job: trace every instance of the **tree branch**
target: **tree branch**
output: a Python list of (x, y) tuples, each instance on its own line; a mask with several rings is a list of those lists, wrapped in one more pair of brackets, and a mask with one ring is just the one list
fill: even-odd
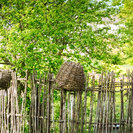
[(15, 66), (13, 64), (9, 63), (0, 62), (0, 64), (7, 65)]

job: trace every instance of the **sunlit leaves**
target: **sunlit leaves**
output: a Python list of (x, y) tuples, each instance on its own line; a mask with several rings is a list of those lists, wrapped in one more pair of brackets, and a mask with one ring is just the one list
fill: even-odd
[[(84, 0), (80, 1), (74, 0), (61, 0), (57, 1), (53, 0), (49, 1), (45, 0), (41, 0), (33, 1), (26, 0), (19, 1), (17, 0), (13, 1), (11, 0), (6, 2), (3, 1), (1, 10), (2, 16), (0, 23), (0, 33), (3, 38), (1, 41), (3, 47), (0, 48), (3, 52), (2, 56), (6, 55), (7, 59), (15, 65), (17, 69), (22, 71), (24, 69), (32, 70), (33, 68), (39, 71), (43, 69), (47, 71), (51, 68), (51, 71), (56, 73), (56, 72), (64, 60), (71, 60), (82, 63), (86, 70), (92, 65), (99, 67), (99, 61), (104, 61), (105, 63), (110, 53), (110, 48), (105, 40), (105, 36), (107, 40), (111, 37), (114, 38), (114, 36), (110, 36), (107, 34), (109, 29), (97, 29), (100, 24), (106, 24), (102, 19), (104, 17), (110, 17), (115, 11), (113, 7), (111, 7), (107, 1), (96, 1)], [(94, 25), (96, 26), (94, 29)]]

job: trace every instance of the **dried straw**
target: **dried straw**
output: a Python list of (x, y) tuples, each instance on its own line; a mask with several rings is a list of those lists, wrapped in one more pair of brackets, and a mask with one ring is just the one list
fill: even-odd
[(71, 62), (65, 62), (61, 67), (56, 77), (56, 82), (60, 88), (62, 88), (68, 90), (82, 90), (85, 86), (85, 75), (83, 69), (83, 68), (79, 63)]
[(0, 70), (0, 90), (5, 89), (7, 89), (9, 87), (11, 79), (11, 72), (7, 70)]

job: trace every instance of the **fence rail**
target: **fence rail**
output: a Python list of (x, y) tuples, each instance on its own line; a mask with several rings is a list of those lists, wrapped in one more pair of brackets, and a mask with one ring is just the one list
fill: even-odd
[[(62, 88), (57, 88), (52, 74), (46, 75), (42, 75), (37, 78), (39, 74), (35, 73), (31, 74), (29, 79), (26, 71), (26, 78), (18, 78), (15, 72), (12, 72), (12, 83), (11, 87), (7, 90), (0, 90), (0, 132), (3, 133), (53, 133), (103, 133), (112, 133), (116, 132), (125, 133), (132, 133), (133, 123), (133, 73), (128, 72), (126, 76), (123, 76), (119, 78), (115, 78), (115, 73), (102, 73), (101, 75), (91, 74), (87, 76), (86, 85), (85, 90), (73, 91), (67, 91)], [(23, 91), (20, 91), (19, 82), (23, 83)]]

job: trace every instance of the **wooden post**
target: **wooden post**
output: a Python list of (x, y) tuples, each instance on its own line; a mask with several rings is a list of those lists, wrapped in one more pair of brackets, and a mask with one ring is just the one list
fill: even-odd
[(85, 124), (85, 133), (86, 131), (86, 127), (87, 129), (86, 124), (86, 111), (87, 97), (87, 88), (89, 87), (88, 83), (89, 85), (89, 76), (88, 74), (86, 81), (85, 91), (84, 102), (84, 106), (81, 120), (81, 132), (83, 132), (84, 126)]
[(124, 103), (123, 90), (123, 83), (124, 77), (123, 77), (120, 82), (121, 82), (121, 91), (120, 89), (121, 93), (121, 109), (120, 122), (120, 131), (121, 133), (121, 128), (125, 126), (123, 125), (124, 123), (123, 124), (124, 120)]
[(16, 78), (16, 73), (14, 72), (12, 72), (12, 81), (13, 79), (12, 85), (11, 98), (11, 124), (12, 128), (11, 126), (12, 132), (17, 132), (17, 131), (16, 127), (17, 129), (16, 125), (15, 112), (15, 110), (16, 106), (15, 108), (16, 96), (17, 91), (16, 88), (16, 82), (15, 84), (16, 80), (15, 82)]
[[(77, 132), (81, 130), (81, 126), (79, 126), (83, 124), (83, 121), (81, 119), (81, 114), (83, 113), (82, 110), (83, 109), (82, 106), (82, 91), (78, 91), (77, 94), (77, 103), (76, 116), (76, 122), (77, 120), (75, 128), (77, 129), (75, 131)], [(79, 122), (80, 121), (82, 122)]]
[[(18, 101), (17, 88), (17, 76), (15, 71), (14, 74), (14, 91), (15, 103), (16, 109), (15, 114), (19, 114), (19, 106)], [(17, 133), (19, 133), (20, 127), (20, 120), (18, 116), (16, 119), (16, 129)]]
[(100, 109), (99, 116), (99, 128), (98, 133), (101, 129), (102, 132), (102, 127), (103, 113), (103, 98), (104, 90), (103, 92), (104, 85), (103, 78), (103, 74), (102, 72), (100, 79), (99, 78), (99, 83), (100, 87), (99, 85), (101, 93), (102, 94), (98, 94), (102, 96), (99, 97), (101, 97), (100, 100), (100, 104), (99, 107), (100, 105), (99, 111)]
[(106, 100), (107, 102), (106, 107), (107, 105), (106, 110), (106, 133), (110, 132), (109, 131), (108, 128), (109, 130), (109, 118), (110, 112), (109, 114), (110, 108), (110, 74), (109, 72), (107, 76), (106, 87)]
[(51, 129), (51, 93), (52, 87), (53, 75), (51, 74), (48, 75), (49, 83), (48, 90), (48, 94), (47, 105), (48, 103), (47, 108), (47, 133), (50, 133)]
[(74, 129), (75, 123), (75, 91), (74, 94), (71, 94), (71, 133), (73, 133), (75, 128)]
[[(26, 116), (25, 105), (26, 107), (26, 100), (27, 90), (28, 82), (27, 84), (28, 80), (28, 71), (26, 71), (26, 78), (25, 83), (24, 94), (22, 106), (21, 115)], [(24, 133), (24, 128), (25, 118), (24, 117), (20, 118), (23, 120), (21, 120), (23, 127), (23, 131)], [(20, 128), (20, 130), (21, 130), (21, 129)]]
[(114, 74), (115, 73), (111, 72), (111, 79), (110, 92), (111, 90), (110, 94), (111, 92), (110, 99), (110, 121), (109, 119), (110, 127), (109, 132), (111, 133), (113, 129), (113, 106), (114, 108), (113, 101), (114, 96), (113, 98), (114, 89), (113, 91), (114, 87), (113, 89), (114, 81), (113, 83), (114, 79)]
[(116, 100), (115, 95), (115, 75), (114, 73), (113, 84), (113, 121), (115, 124), (116, 120), (116, 113), (115, 104)]
[(31, 99), (30, 112), (30, 123), (29, 132), (34, 132), (32, 133), (36, 132), (36, 115), (35, 117), (36, 111), (36, 92), (35, 88), (36, 90), (35, 81), (35, 74), (34, 72), (31, 76)]
[(61, 99), (60, 112), (60, 133), (65, 133), (67, 128), (66, 119), (66, 92), (63, 88), (61, 91)]
[(105, 127), (106, 113), (106, 101), (107, 103), (106, 98), (106, 86), (107, 74), (105, 74), (104, 77), (103, 82), (103, 86), (102, 99), (102, 133), (106, 132), (105, 131)]
[(44, 86), (43, 91), (43, 99), (41, 112), (42, 118), (43, 116), (42, 123), (42, 132), (45, 133), (47, 128), (46, 124), (47, 126), (47, 119), (45, 119), (45, 118), (47, 114), (47, 109), (46, 111), (47, 106), (46, 102), (47, 104), (47, 88), (46, 75), (44, 75), (43, 84), (43, 88)]
[(56, 89), (52, 87), (52, 93), (51, 100), (52, 112), (52, 128), (53, 128), (52, 132), (55, 132), (55, 124), (54, 111), (54, 89)]
[(127, 93), (129, 93), (127, 97), (128, 101), (127, 114), (126, 125), (127, 123), (127, 128), (130, 128), (131, 118), (130, 120), (131, 108), (131, 82), (130, 71), (128, 71), (128, 75), (127, 76), (128, 80), (128, 84), (129, 92)]
[(66, 127), (67, 129), (66, 124), (66, 91), (64, 89), (62, 94), (63, 102), (63, 112), (62, 116), (63, 124), (63, 133), (67, 132), (66, 131)]
[(42, 86), (41, 85), (41, 76), (39, 79), (39, 87), (36, 88), (38, 88), (36, 94), (37, 92), (37, 133), (40, 133), (41, 132), (40, 127), (41, 123), (40, 125), (40, 118), (39, 120), (40, 116), (40, 91)]
[(10, 126), (9, 123), (9, 119), (10, 115), (9, 117), (10, 111), (9, 113), (11, 106), (10, 108), (11, 104), (10, 106), (11, 96), (11, 87), (6, 91), (8, 92), (7, 96), (8, 94), (7, 101), (8, 99), (7, 104), (7, 127), (6, 132), (9, 133)]
[(131, 126), (131, 130), (133, 130), (133, 73), (132, 71), (131, 78), (131, 123), (132, 121)]
[(90, 100), (90, 109), (89, 122), (88, 133), (92, 132), (91, 131), (92, 121), (93, 109), (94, 97), (94, 93), (93, 89), (95, 88), (95, 75), (93, 75), (92, 78), (92, 88)]
[(63, 114), (63, 90), (61, 90), (61, 94), (60, 97), (61, 95), (60, 99), (61, 97), (60, 104), (60, 133), (64, 132), (63, 131), (63, 126), (62, 122)]
[(67, 127), (67, 132), (69, 133), (70, 131), (70, 122), (71, 124), (70, 119), (70, 91), (68, 94), (68, 100), (67, 113), (67, 120), (68, 118)]
[(101, 95), (102, 87), (101, 82), (102, 84), (101, 80), (102, 82), (102, 76), (100, 76), (99, 79), (99, 88), (97, 100), (97, 104), (96, 115), (95, 121), (94, 132), (97, 133), (98, 133), (99, 129), (100, 122), (100, 118), (101, 106), (102, 108), (101, 103)]

